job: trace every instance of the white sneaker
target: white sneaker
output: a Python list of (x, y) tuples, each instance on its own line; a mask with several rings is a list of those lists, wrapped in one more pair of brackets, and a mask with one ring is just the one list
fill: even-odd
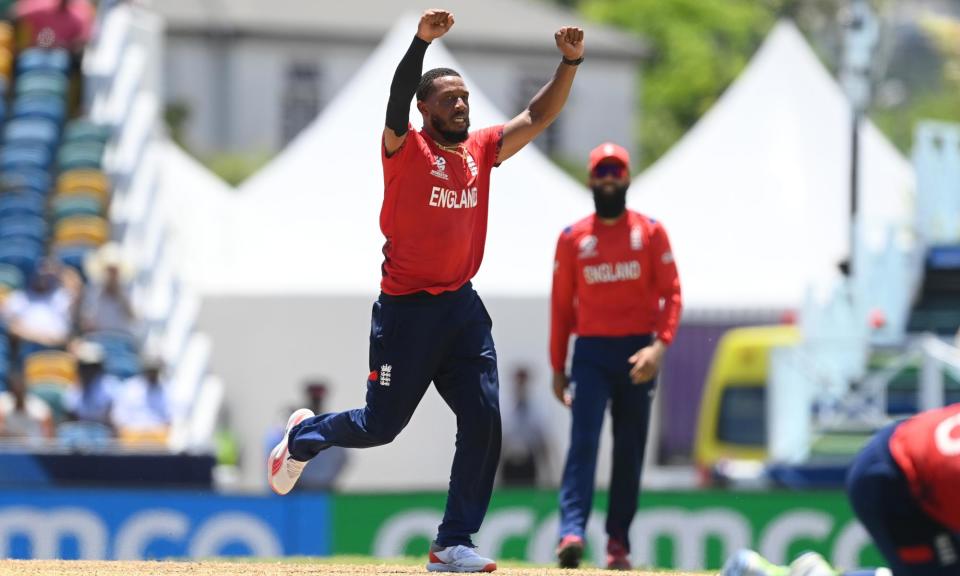
[(315, 415), (311, 410), (304, 408), (295, 411), (289, 418), (282, 438), (278, 444), (272, 449), (267, 462), (267, 479), (272, 490), (279, 495), (284, 495), (290, 492), (296, 483), (307, 463), (292, 459), (287, 448), (289, 432), (295, 426), (304, 420)]
[(458, 545), (441, 548), (432, 542), (429, 556), (429, 560), (426, 567), (428, 571), (435, 572), (493, 572), (498, 568), (493, 560), (479, 556), (473, 547)]
[(803, 554), (797, 558), (790, 564), (789, 571), (789, 576), (836, 576), (837, 573), (826, 560), (823, 556), (818, 553), (810, 551)]
[(786, 576), (786, 568), (772, 563), (755, 551), (747, 549), (743, 549), (738, 551), (727, 560), (722, 569), (720, 576)]

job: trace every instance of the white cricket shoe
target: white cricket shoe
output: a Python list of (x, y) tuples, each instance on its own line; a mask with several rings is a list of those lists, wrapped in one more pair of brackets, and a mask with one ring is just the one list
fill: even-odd
[(311, 410), (304, 408), (295, 411), (288, 420), (282, 439), (271, 451), (267, 464), (267, 474), (268, 482), (272, 490), (279, 495), (284, 495), (290, 492), (296, 483), (307, 463), (295, 460), (290, 457), (287, 444), (290, 430), (302, 421), (315, 415)]
[(810, 551), (805, 553), (798, 557), (790, 564), (789, 571), (789, 576), (836, 576), (837, 573), (826, 560), (823, 556), (818, 553)]
[(443, 548), (432, 542), (429, 556), (429, 560), (426, 567), (428, 571), (435, 572), (493, 572), (498, 568), (493, 560), (482, 557), (471, 547), (463, 545), (456, 545)]
[(746, 549), (741, 549), (728, 558), (721, 571), (720, 576), (786, 576), (787, 568), (773, 564), (758, 553), (752, 550)]

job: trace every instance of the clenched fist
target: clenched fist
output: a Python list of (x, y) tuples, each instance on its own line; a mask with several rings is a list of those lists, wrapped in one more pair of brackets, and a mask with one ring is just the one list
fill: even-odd
[(417, 36), (427, 42), (431, 42), (436, 39), (442, 37), (454, 25), (454, 17), (452, 13), (448, 11), (440, 9), (427, 9), (422, 15), (418, 27)]
[(583, 56), (584, 50), (584, 45), (583, 41), (584, 33), (582, 29), (577, 27), (561, 27), (555, 34), (555, 41), (558, 48), (564, 57), (571, 60), (576, 60)]

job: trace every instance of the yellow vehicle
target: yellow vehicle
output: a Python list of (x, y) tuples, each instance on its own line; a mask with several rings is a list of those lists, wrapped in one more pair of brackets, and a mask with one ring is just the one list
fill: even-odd
[(799, 328), (792, 325), (775, 325), (731, 329), (725, 333), (718, 344), (707, 377), (701, 401), (698, 426), (694, 449), (694, 459), (702, 472), (708, 472), (718, 460), (742, 460), (763, 461), (766, 456), (767, 422), (766, 393), (770, 362), (770, 353), (774, 348), (795, 345), (802, 339)]

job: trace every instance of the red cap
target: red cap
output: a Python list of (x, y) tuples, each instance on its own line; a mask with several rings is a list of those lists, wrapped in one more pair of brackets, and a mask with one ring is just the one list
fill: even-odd
[(629, 169), (630, 163), (629, 154), (626, 149), (616, 144), (610, 142), (606, 142), (598, 146), (591, 151), (589, 155), (588, 166), (588, 170), (591, 172), (602, 162), (609, 159), (615, 159)]

